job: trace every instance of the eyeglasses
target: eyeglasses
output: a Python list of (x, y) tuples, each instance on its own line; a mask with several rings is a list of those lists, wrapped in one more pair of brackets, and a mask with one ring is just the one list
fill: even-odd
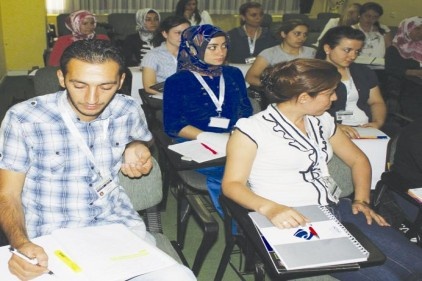
[(350, 54), (350, 53), (354, 52), (355, 55), (358, 56), (361, 54), (361, 50), (355, 50), (352, 48), (344, 47), (346, 48), (342, 48), (342, 49), (346, 54)]

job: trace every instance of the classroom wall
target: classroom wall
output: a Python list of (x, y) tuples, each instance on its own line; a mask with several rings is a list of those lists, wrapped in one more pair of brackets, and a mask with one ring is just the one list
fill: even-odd
[(22, 0), (16, 1), (4, 0), (0, 0), (1, 10), (1, 27), (2, 33), (0, 37), (2, 41), (1, 43), (3, 50), (5, 67), (7, 73), (19, 71), (18, 72), (30, 70), (34, 66), (43, 66), (43, 52), (46, 47), (46, 9), (44, 0)]
[(7, 71), (5, 60), (4, 42), (3, 35), (3, 24), (2, 7), (1, 0), (0, 3), (0, 82), (5, 75), (6, 75)]

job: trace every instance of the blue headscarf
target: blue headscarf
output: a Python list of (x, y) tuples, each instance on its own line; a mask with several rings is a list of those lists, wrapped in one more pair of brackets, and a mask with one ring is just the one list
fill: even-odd
[(219, 28), (209, 24), (205, 24), (198, 26), (192, 26), (183, 31), (179, 48), (178, 57), (178, 65), (177, 70), (188, 70), (211, 76), (217, 76), (221, 75), (222, 67), (221, 65), (212, 65), (208, 64), (204, 61), (204, 57), (207, 46), (212, 38), (220, 36), (226, 37), (227, 47), (229, 42), (229, 39), (226, 33)]

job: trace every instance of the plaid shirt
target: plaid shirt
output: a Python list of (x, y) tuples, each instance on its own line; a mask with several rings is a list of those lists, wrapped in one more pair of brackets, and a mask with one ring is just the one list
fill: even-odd
[[(56, 93), (34, 98), (12, 107), (5, 116), (0, 132), (0, 168), (27, 174), (21, 196), (29, 238), (48, 234), (53, 230), (58, 228), (79, 227), (112, 223), (122, 223), (130, 227), (143, 224), (142, 220), (133, 208), (129, 198), (122, 187), (118, 187), (101, 199), (97, 199), (97, 195), (94, 189), (101, 179), (90, 161), (66, 126), (61, 116), (61, 111), (67, 111), (95, 157), (99, 170), (109, 172), (114, 181), (118, 184), (118, 173), (120, 169), (123, 153), (127, 144), (135, 140), (149, 141), (152, 137), (139, 104), (130, 97), (118, 94), (114, 98), (97, 119), (90, 122), (81, 122), (67, 101), (66, 90)], [(60, 108), (60, 99), (64, 100), (65, 108)]]

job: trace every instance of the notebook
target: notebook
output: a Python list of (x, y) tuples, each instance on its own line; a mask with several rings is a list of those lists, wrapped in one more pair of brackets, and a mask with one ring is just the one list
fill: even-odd
[(174, 151), (182, 155), (184, 160), (191, 160), (200, 163), (220, 158), (226, 156), (226, 147), (229, 137), (229, 133), (219, 133), (203, 132), (198, 135), (196, 140), (193, 140), (171, 145), (168, 146), (169, 149)]
[(155, 84), (151, 86), (150, 87), (150, 88), (155, 90), (161, 93), (163, 93), (164, 90), (164, 86), (165, 82), (161, 82), (156, 84)]
[(276, 227), (264, 216), (256, 212), (250, 212), (249, 215), (257, 228), (268, 243), (287, 270), (301, 269), (360, 262), (368, 260), (369, 253), (349, 232), (325, 207), (316, 205), (307, 206), (295, 207), (298, 211), (310, 219), (311, 223), (303, 227), (292, 228), (288, 229), (280, 229)]
[[(42, 281), (93, 281), (97, 280), (106, 281), (123, 281), (139, 275), (157, 270), (161, 270), (166, 267), (176, 264), (177, 262), (159, 249), (151, 245), (137, 236), (125, 226), (121, 224), (112, 224), (108, 225), (69, 229), (60, 229), (56, 230), (50, 235), (42, 236), (34, 239), (33, 242), (43, 247), (49, 258), (48, 267), (55, 275), (44, 274), (33, 280)], [(1, 280), (18, 280), (7, 270), (3, 271), (0, 266)], [(7, 261), (8, 256), (2, 262)]]

